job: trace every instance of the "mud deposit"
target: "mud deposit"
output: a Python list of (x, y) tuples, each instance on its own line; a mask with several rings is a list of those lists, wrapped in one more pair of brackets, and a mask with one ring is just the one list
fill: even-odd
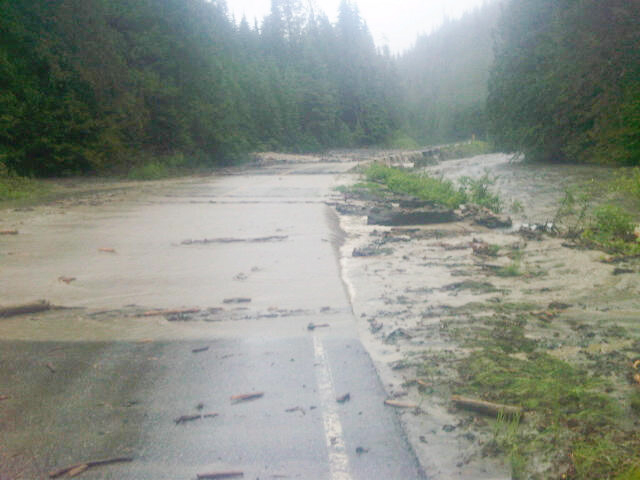
[[(368, 224), (371, 201), (344, 196), (337, 205), (347, 239), (342, 249), (343, 273), (360, 326), (390, 394), (418, 407), (400, 412), (409, 435), (431, 479), (527, 478), (593, 478), (580, 469), (589, 449), (604, 438), (638, 446), (638, 383), (636, 359), (640, 358), (640, 266), (637, 260), (618, 265), (605, 262), (606, 253), (571, 248), (564, 240), (547, 235), (523, 236), (516, 231), (523, 222), (544, 222), (552, 219), (565, 184), (590, 185), (594, 177), (604, 178), (604, 168), (528, 167), (500, 154), (445, 162), (427, 169), (448, 177), (500, 175), (495, 189), (506, 201), (519, 200), (525, 211), (513, 213), (514, 228), (491, 230), (467, 220), (421, 226), (390, 227)], [(457, 393), (502, 404), (517, 403), (526, 410), (520, 423), (499, 420), (454, 407), (451, 397)], [(610, 472), (626, 472), (639, 458), (632, 448), (622, 455), (630, 463), (610, 468)], [(547, 388), (576, 381), (574, 389), (559, 390), (557, 398), (545, 398)], [(573, 393), (582, 398), (564, 411), (562, 405)], [(537, 369), (542, 390), (533, 389)], [(510, 382), (522, 381), (521, 396)], [(542, 364), (555, 366), (545, 378)], [(597, 396), (598, 407), (589, 404), (589, 396)], [(603, 413), (610, 407), (616, 414)], [(344, 177), (345, 184), (355, 180)]]

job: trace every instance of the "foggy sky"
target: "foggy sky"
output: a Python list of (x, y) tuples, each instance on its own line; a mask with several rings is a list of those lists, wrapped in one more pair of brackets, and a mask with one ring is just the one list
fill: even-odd
[[(388, 45), (392, 52), (399, 53), (408, 48), (414, 43), (417, 36), (422, 33), (428, 33), (442, 24), (445, 17), (457, 18), (465, 12), (483, 4), (487, 0), (356, 0), (361, 15), (367, 23), (378, 46)], [(251, 24), (256, 17), (259, 23), (269, 13), (270, 0), (227, 0), (228, 9), (239, 21), (244, 13)], [(313, 0), (314, 4), (328, 15), (331, 21), (335, 21), (340, 0)]]

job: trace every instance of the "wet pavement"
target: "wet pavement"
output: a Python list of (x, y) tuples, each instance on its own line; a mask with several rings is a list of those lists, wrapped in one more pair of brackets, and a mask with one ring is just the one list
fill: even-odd
[[(22, 303), (42, 298), (67, 309), (0, 320), (0, 399), (0, 431), (0, 479), (48, 479), (47, 471), (77, 463), (114, 457), (134, 457), (132, 462), (94, 467), (81, 474), (86, 479), (192, 479), (205, 472), (242, 471), (245, 478), (356, 479), (405, 479), (424, 478), (392, 408), (384, 406), (385, 392), (371, 360), (359, 340), (355, 320), (341, 277), (338, 252), (342, 234), (333, 210), (325, 203), (338, 176), (354, 164), (283, 164), (258, 171), (175, 182), (158, 194), (96, 206), (37, 207), (33, 212), (2, 212), (2, 221), (19, 229), (20, 234), (0, 240), (0, 304)], [(252, 401), (233, 403), (231, 396), (259, 392), (265, 395)], [(192, 314), (148, 313), (157, 309), (190, 309)], [(174, 421), (185, 414), (203, 417), (179, 424)], [(335, 398), (350, 393), (350, 400), (339, 404)], [(68, 284), (59, 277), (75, 278)]]

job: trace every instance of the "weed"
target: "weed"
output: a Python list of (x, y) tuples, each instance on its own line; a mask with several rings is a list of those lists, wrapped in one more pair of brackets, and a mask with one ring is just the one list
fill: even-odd
[(128, 178), (132, 180), (156, 180), (166, 178), (170, 176), (170, 169), (164, 164), (154, 160), (151, 160), (141, 165), (131, 168), (128, 174)]
[(35, 201), (47, 195), (50, 191), (50, 187), (43, 182), (25, 177), (21, 177), (6, 173), (0, 175), (0, 202), (8, 201), (13, 202), (24, 202)]
[[(458, 188), (451, 181), (440, 178), (434, 178), (424, 174), (411, 173), (398, 168), (394, 168), (375, 163), (367, 168), (364, 173), (367, 180), (366, 188), (372, 193), (381, 194), (380, 185), (384, 187), (394, 194), (406, 194), (428, 202), (452, 208), (457, 208), (463, 203), (474, 203), (488, 208), (495, 212), (500, 212), (502, 203), (499, 197), (489, 191), (489, 186), (495, 182), (486, 174), (478, 179), (472, 179), (468, 177), (463, 177)], [(377, 188), (372, 187), (371, 183), (378, 184)]]
[(502, 202), (500, 198), (489, 190), (490, 186), (495, 184), (495, 179), (490, 177), (486, 171), (483, 176), (477, 179), (475, 179), (465, 176), (461, 177), (459, 180), (461, 190), (465, 195), (468, 202), (483, 206), (496, 213), (502, 212)]
[(541, 446), (556, 455), (560, 449), (573, 454), (559, 456), (565, 463), (573, 457), (573, 467), (578, 474), (576, 478), (587, 479), (614, 478), (602, 472), (623, 472), (638, 464), (638, 453), (630, 447), (638, 441), (631, 433), (618, 442), (600, 441), (593, 440), (608, 432), (614, 432), (624, 419), (617, 403), (605, 392), (609, 384), (602, 379), (544, 353), (530, 353), (526, 360), (514, 357), (498, 349), (488, 347), (473, 353), (459, 363), (458, 370), (462, 381), (458, 389), (462, 393), (472, 394), (491, 401), (524, 406), (529, 423), (536, 435), (522, 435), (504, 423), (495, 427), (500, 436), (500, 445), (511, 460), (515, 478), (526, 478), (528, 452), (540, 451)]
[(572, 188), (565, 188), (564, 196), (556, 212), (553, 222), (554, 224), (564, 226), (567, 237), (577, 237), (582, 232), (591, 203), (591, 196), (585, 192), (580, 192), (574, 187)]
[(520, 276), (523, 274), (521, 270), (520, 261), (512, 261), (509, 265), (499, 268), (495, 271), (495, 275), (502, 277), (515, 277)]
[(379, 164), (372, 164), (365, 170), (365, 176), (369, 182), (375, 182), (383, 185), (392, 192), (398, 194), (407, 194), (423, 200), (446, 206), (452, 208), (456, 208), (466, 200), (464, 194), (456, 189), (451, 181), (434, 178), (427, 175), (422, 175), (412, 174), (403, 170), (389, 167)]
[(521, 213), (524, 211), (524, 207), (522, 203), (518, 200), (513, 200), (510, 209), (512, 213), (516, 214)]

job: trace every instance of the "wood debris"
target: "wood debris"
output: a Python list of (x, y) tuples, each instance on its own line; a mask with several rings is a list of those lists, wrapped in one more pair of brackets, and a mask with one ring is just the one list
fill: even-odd
[(521, 418), (524, 414), (523, 408), (518, 406), (504, 405), (455, 395), (450, 398), (457, 407), (494, 417), (502, 415), (508, 418)]
[(58, 281), (63, 282), (67, 284), (69, 284), (77, 279), (74, 277), (60, 276), (59, 278), (58, 276)]
[(147, 311), (141, 314), (141, 316), (146, 317), (155, 316), (170, 315), (191, 314), (195, 314), (201, 311), (199, 308), (186, 308), (184, 309), (173, 309), (153, 310)]
[(245, 394), (235, 395), (230, 398), (233, 403), (239, 403), (241, 402), (248, 401), (260, 398), (264, 396), (264, 392), (255, 392), (257, 393), (253, 393)]
[(52, 307), (50, 303), (44, 300), (38, 300), (40, 301), (25, 304), (2, 307), (0, 307), (0, 318), (5, 318), (24, 314), (37, 313), (51, 309)]
[(12, 398), (8, 395), (0, 395), (0, 401), (4, 401), (9, 399)]
[(210, 348), (208, 345), (207, 347), (203, 347), (194, 349), (192, 349), (192, 353), (196, 354), (197, 353), (201, 353), (209, 350)]
[(0, 235), (16, 235), (19, 233), (18, 230), (12, 229), (8, 230), (0, 230)]
[(175, 421), (176, 425), (183, 424), (188, 422), (202, 419), (202, 415), (198, 414), (199, 415), (185, 415), (181, 416), (174, 420)]
[(347, 393), (343, 395), (336, 398), (336, 400), (337, 402), (342, 404), (345, 403), (351, 399), (350, 393)]
[(56, 470), (49, 472), (49, 478), (57, 478), (66, 475), (70, 477), (76, 476), (90, 468), (119, 463), (133, 462), (133, 457), (116, 457), (107, 459), (94, 461), (90, 461), (78, 463)]
[(51, 372), (52, 373), (56, 373), (56, 370), (51, 362), (50, 362), (46, 364), (46, 366)]
[(308, 331), (312, 331), (318, 328), (327, 328), (331, 326), (328, 323), (320, 324), (309, 323), (307, 327)]
[(197, 474), (197, 480), (215, 480), (224, 479), (239, 478), (244, 477), (244, 472), (240, 471), (226, 471), (222, 472), (217, 472)]
[(116, 253), (116, 251), (114, 248), (102, 247), (103, 248), (99, 248), (98, 251), (104, 253)]
[(389, 399), (384, 401), (384, 404), (390, 406), (397, 408), (414, 409), (418, 408), (417, 404), (407, 402), (403, 402)]

